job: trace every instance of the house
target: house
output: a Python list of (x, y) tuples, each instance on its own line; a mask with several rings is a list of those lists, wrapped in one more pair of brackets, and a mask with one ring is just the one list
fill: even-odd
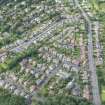
[(73, 89), (72, 90), (72, 94), (76, 96), (80, 96), (80, 86), (79, 85), (75, 83), (75, 85)]
[(74, 83), (75, 79), (71, 79), (73, 80), (71, 81), (66, 85), (66, 89), (67, 89), (71, 90), (74, 86)]
[(35, 73), (35, 71), (34, 70), (30, 70), (30, 72), (33, 76)]
[(29, 99), (30, 96), (27, 94), (24, 96), (26, 99)]
[(16, 74), (10, 74), (11, 79), (15, 81), (19, 80), (18, 79), (15, 75)]
[(53, 59), (51, 57), (47, 57), (47, 61), (49, 62)]
[(56, 3), (62, 3), (62, 0), (55, 0)]
[(14, 91), (16, 88), (16, 86), (13, 85), (8, 88), (12, 91)]
[(3, 20), (3, 16), (0, 15), (0, 21), (2, 21)]
[(71, 68), (71, 65), (66, 63), (64, 63), (63, 66), (64, 68), (69, 69)]
[(19, 89), (15, 89), (14, 92), (14, 94), (19, 95), (20, 94), (20, 90)]
[(28, 82), (29, 81), (26, 81), (22, 84), (25, 86), (27, 86)]
[(33, 85), (31, 86), (30, 87), (30, 92), (32, 92), (36, 90), (37, 88), (37, 86)]
[(41, 68), (42, 66), (42, 64), (37, 64), (37, 68)]
[(59, 46), (55, 43), (53, 43), (53, 46), (57, 47)]
[(23, 81), (20, 77), (18, 81), (20, 84), (23, 84)]
[(53, 56), (56, 56), (57, 52), (55, 51), (52, 52)]
[(45, 71), (47, 75), (48, 74), (51, 72), (48, 70)]
[(25, 92), (23, 91), (18, 95), (23, 96), (25, 96)]
[(25, 10), (26, 14), (29, 10), (29, 8), (25, 8), (24, 12)]
[(26, 3), (24, 0), (22, 3), (21, 1), (21, 5), (24, 5), (25, 7)]
[(87, 99), (88, 100), (90, 100), (90, 93), (89, 86), (87, 84), (84, 88), (83, 93), (83, 97)]
[(1, 62), (4, 62), (7, 57), (7, 55), (3, 55), (0, 59)]
[(10, 86), (10, 84), (6, 83), (4, 87), (6, 89), (8, 89)]
[(72, 63), (78, 66), (80, 66), (80, 60), (79, 59), (75, 59), (71, 61), (73, 62)]
[(36, 84), (39, 85), (43, 82), (41, 81), (43, 80), (39, 79), (37, 81), (36, 79)]
[(31, 71), (29, 70), (31, 69), (27, 68), (25, 69), (26, 73), (29, 73)]
[(73, 67), (72, 66), (71, 71), (73, 71), (77, 73), (79, 72), (79, 69), (77, 67)]
[(61, 71), (58, 73), (57, 74), (58, 77), (59, 75), (60, 79), (64, 79), (65, 80), (69, 78), (70, 76), (71, 75), (66, 72)]
[(61, 60), (62, 60), (63, 56), (62, 54), (59, 54), (58, 58)]
[(0, 80), (0, 87), (3, 87), (6, 83), (4, 80)]
[(55, 63), (58, 63), (58, 59), (53, 59), (54, 64)]
[(39, 73), (35, 73), (35, 78), (38, 78), (40, 74)]

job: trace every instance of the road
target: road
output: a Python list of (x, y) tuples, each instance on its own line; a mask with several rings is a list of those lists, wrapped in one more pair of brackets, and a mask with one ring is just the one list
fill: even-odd
[(38, 89), (30, 94), (30, 104), (32, 101), (31, 100), (33, 96), (37, 101), (41, 102), (44, 102), (45, 100), (46, 99), (42, 96), (40, 96), (37, 94), (39, 91), (40, 90), (48, 83), (51, 78), (55, 76), (58, 71), (60, 70), (61, 64), (56, 65), (58, 66), (55, 65), (54, 69), (52, 69), (50, 73), (45, 76), (45, 77), (38, 86)]
[[(50, 33), (47, 33), (54, 29), (58, 24), (58, 27), (61, 23), (61, 21), (58, 22), (54, 22), (46, 27), (44, 30), (38, 33), (33, 35), (34, 37), (25, 42), (25, 41), (17, 46), (11, 47), (13, 48), (8, 48), (8, 51), (12, 51), (21, 52), (22, 51), (30, 45), (31, 45), (31, 43), (35, 42), (33, 41), (38, 41), (42, 36), (45, 37), (51, 36), (50, 35)], [(5, 52), (1, 54), (0, 53), (0, 58), (4, 56), (6, 55), (6, 52)], [(0, 59), (0, 60), (1, 60), (2, 59)]]
[(88, 35), (87, 33), (88, 37), (88, 55), (89, 65), (89, 69), (91, 73), (90, 78), (91, 83), (92, 91), (93, 104), (96, 105), (101, 105), (101, 102), (99, 90), (98, 81), (96, 72), (96, 68), (93, 56), (93, 46), (92, 31), (92, 27), (91, 22), (84, 10), (83, 10), (79, 4), (78, 0), (74, 0), (76, 5), (79, 9), (87, 23), (87, 26), (88, 30), (87, 28)]
[(95, 35), (96, 45), (97, 53), (96, 51), (97, 57), (97, 64), (102, 64), (103, 62), (104, 61), (100, 58), (102, 58), (101, 55), (102, 50), (101, 52), (101, 47), (99, 39), (99, 22), (97, 20), (96, 22), (94, 22), (95, 28), (94, 32), (95, 30)]
[(42, 32), (36, 35), (34, 36), (36, 37), (34, 37), (27, 42), (24, 42), (20, 45), (16, 47), (9, 50), (10, 51), (17, 51), (19, 49), (23, 50), (25, 49), (21, 47), (27, 47), (33, 43), (35, 41), (41, 40), (40, 39), (43, 35), (43, 37), (47, 37), (51, 34), (48, 32), (51, 32), (54, 28), (55, 27), (58, 25), (59, 27), (60, 23), (61, 22), (57, 22), (53, 24), (49, 27), (49, 28)]
[[(43, 38), (48, 37), (52, 34), (48, 33), (50, 32), (54, 29), (55, 29), (58, 24), (58, 26), (61, 25), (62, 22), (60, 21), (70, 20), (72, 19), (70, 18), (66, 18), (61, 20), (57, 22), (56, 21), (56, 20), (44, 28), (42, 31), (35, 34), (33, 34), (33, 38), (29, 39), (28, 41), (24, 41), (21, 43), (19, 45), (8, 48), (6, 49), (9, 51), (20, 52), (24, 50), (25, 49), (35, 41), (39, 41), (41, 37), (45, 37)], [(6, 52), (5, 52), (1, 54), (0, 53), (0, 58), (6, 55)], [(76, 17), (78, 21), (78, 19), (81, 17)], [(1, 58), (0, 60), (1, 62)], [(72, 22), (73, 21), (71, 21), (71, 22)]]

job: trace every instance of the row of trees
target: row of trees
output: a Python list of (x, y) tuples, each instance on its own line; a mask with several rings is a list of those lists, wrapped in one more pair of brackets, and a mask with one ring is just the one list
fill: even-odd
[(24, 97), (23, 99), (23, 97), (10, 94), (7, 90), (0, 88), (0, 105), (27, 105), (27, 103), (25, 99)]
[(38, 52), (35, 46), (31, 46), (31, 47), (24, 51), (16, 54), (15, 56), (10, 58), (10, 57), (3, 63), (0, 64), (0, 68), (1, 72), (7, 70), (12, 70), (12, 68), (16, 67), (20, 61), (23, 61), (21, 60), (27, 57), (32, 57), (30, 56), (37, 57), (38, 56)]
[[(74, 96), (70, 96), (66, 95), (68, 96), (62, 95), (57, 95), (55, 96), (50, 96), (46, 97), (44, 101), (40, 102), (39, 101), (36, 105), (93, 105), (91, 103), (84, 99), (83, 98), (79, 98)], [(35, 105), (34, 103), (31, 105)]]
[[(96, 22), (98, 20), (100, 23), (102, 27), (99, 28), (103, 30), (100, 30), (101, 32), (99, 39), (100, 39), (100, 42), (103, 47), (102, 55), (103, 59), (103, 65), (99, 66), (101, 65), (97, 66), (97, 71), (98, 79), (99, 83), (98, 81), (99, 84), (101, 97), (102, 101), (102, 105), (105, 105), (105, 93), (102, 92), (105, 91), (105, 14), (101, 9), (97, 12), (96, 10), (96, 19), (97, 17)], [(99, 5), (100, 1), (97, 5), (100, 7), (100, 3)]]

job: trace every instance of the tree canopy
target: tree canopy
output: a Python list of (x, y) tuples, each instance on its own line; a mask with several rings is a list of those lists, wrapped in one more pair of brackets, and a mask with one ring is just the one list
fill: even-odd
[(86, 100), (86, 99), (73, 96), (57, 95), (55, 96), (50, 96), (46, 97), (44, 102), (39, 102), (38, 105), (93, 105), (91, 103)]
[(27, 105), (27, 104), (25, 100), (26, 99), (20, 96), (17, 96), (9, 93), (7, 90), (3, 89), (0, 88), (0, 105)]

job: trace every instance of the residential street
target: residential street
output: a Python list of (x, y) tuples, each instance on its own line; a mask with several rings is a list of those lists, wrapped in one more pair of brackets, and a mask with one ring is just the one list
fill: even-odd
[(86, 13), (84, 11), (79, 4), (78, 0), (75, 0), (75, 3), (80, 10), (87, 23), (86, 23), (88, 27), (87, 31), (88, 29), (88, 54), (89, 66), (89, 70), (91, 74), (90, 75), (90, 80), (92, 89), (92, 93), (93, 103), (96, 105), (101, 105), (100, 93), (99, 92), (98, 80), (96, 72), (96, 67), (94, 62), (93, 53), (93, 49), (92, 34), (92, 27), (91, 22), (88, 17)]
[(104, 46), (105, 30), (105, 22), (104, 13), (105, 11), (101, 11), (101, 5), (105, 7), (105, 3), (99, 1), (85, 0), (0, 0), (0, 98), (0, 105), (62, 105), (104, 105), (104, 85), (104, 60), (105, 56), (104, 51), (105, 51)]

